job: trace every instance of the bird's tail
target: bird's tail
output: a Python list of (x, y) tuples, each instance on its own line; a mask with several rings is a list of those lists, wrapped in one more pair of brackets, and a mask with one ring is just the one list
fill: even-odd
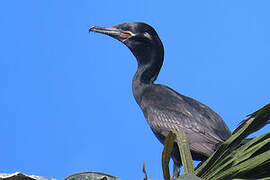
[(250, 114), (247, 116), (248, 118), (242, 121), (238, 127), (234, 130), (232, 134), (234, 134), (238, 132), (241, 128), (247, 124), (250, 124), (250, 126), (247, 131), (247, 132), (245, 133), (250, 134), (260, 129), (265, 126), (265, 125), (270, 124), (270, 104), (267, 104), (262, 108), (251, 114)]

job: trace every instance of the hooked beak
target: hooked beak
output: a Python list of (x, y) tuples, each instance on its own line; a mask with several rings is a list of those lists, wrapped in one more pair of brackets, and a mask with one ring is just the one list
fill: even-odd
[(89, 28), (89, 32), (92, 31), (92, 32), (96, 32), (104, 34), (106, 34), (119, 40), (122, 42), (124, 42), (130, 38), (135, 36), (135, 34), (129, 31), (124, 31), (115, 27), (105, 27), (91, 26), (93, 27)]

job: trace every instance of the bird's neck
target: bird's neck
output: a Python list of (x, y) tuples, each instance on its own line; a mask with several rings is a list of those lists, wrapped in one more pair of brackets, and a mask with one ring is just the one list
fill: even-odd
[[(143, 92), (146, 87), (153, 85), (153, 84), (157, 77), (160, 71), (161, 67), (163, 63), (163, 51), (162, 54), (152, 53), (152, 56), (148, 57), (149, 58), (148, 60), (142, 59), (138, 59), (140, 57), (137, 57), (138, 62), (138, 68), (133, 78), (132, 85), (133, 94), (135, 99), (138, 104), (140, 104), (141, 99), (142, 95)], [(143, 63), (143, 62), (148, 62), (144, 64)]]

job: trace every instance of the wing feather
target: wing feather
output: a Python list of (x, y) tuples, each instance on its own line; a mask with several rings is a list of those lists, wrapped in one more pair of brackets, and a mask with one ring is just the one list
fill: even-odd
[(167, 135), (170, 130), (181, 130), (185, 132), (188, 138), (190, 145), (191, 150), (194, 151), (200, 152), (206, 155), (210, 155), (214, 150), (217, 144), (224, 141), (232, 135), (222, 118), (207, 106), (191, 98), (184, 96), (165, 86), (161, 85), (156, 85), (145, 89), (143, 94), (141, 103), (141, 107), (148, 122), (151, 128), (159, 140), (163, 143), (164, 139)]

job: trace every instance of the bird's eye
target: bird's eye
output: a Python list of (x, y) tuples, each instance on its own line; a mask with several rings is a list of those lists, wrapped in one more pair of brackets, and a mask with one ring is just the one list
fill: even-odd
[(151, 40), (152, 40), (152, 39), (151, 35), (147, 32), (145, 32), (144, 35), (145, 37)]

